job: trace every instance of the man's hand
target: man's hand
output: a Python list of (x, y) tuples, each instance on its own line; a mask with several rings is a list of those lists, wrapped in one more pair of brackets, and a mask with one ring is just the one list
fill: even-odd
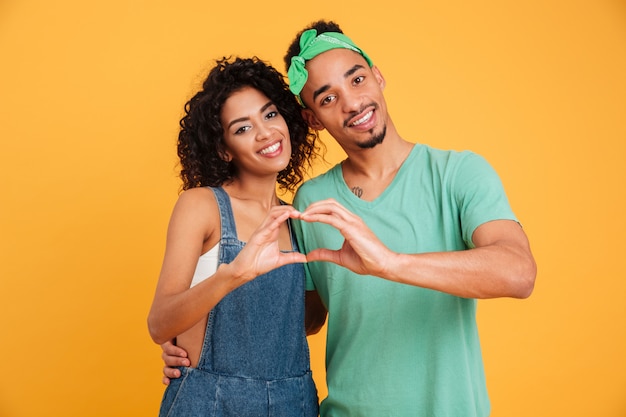
[(175, 379), (181, 377), (180, 370), (175, 368), (177, 367), (184, 366), (182, 367), (190, 366), (190, 361), (187, 357), (187, 352), (183, 349), (177, 346), (171, 341), (167, 341), (161, 345), (162, 351), (162, 358), (165, 364), (163, 371), (164, 376), (162, 381), (164, 385), (169, 385), (171, 379)]
[(345, 240), (340, 250), (332, 250), (324, 248), (320, 248), (313, 250), (307, 254), (307, 262), (324, 261), (335, 263), (349, 269), (358, 274), (365, 275), (384, 276), (387, 262), (391, 260), (393, 254), (378, 238), (363, 221), (361, 218), (346, 209), (334, 199), (328, 199), (311, 204), (300, 216), (302, 221), (324, 223), (334, 227), (341, 233)]

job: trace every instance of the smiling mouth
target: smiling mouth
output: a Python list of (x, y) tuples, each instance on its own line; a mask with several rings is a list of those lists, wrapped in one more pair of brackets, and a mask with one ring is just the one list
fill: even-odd
[(281, 144), (280, 142), (277, 142), (263, 149), (258, 152), (259, 154), (264, 155), (275, 152), (276, 151), (280, 148)]
[(350, 123), (346, 123), (348, 127), (356, 127), (369, 121), (373, 116), (374, 110), (376, 109), (372, 109), (364, 113), (361, 117), (354, 121)]

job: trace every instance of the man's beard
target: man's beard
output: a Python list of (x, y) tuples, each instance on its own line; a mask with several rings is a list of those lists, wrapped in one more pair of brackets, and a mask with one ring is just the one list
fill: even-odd
[(358, 146), (363, 149), (369, 149), (373, 148), (379, 144), (382, 143), (385, 137), (386, 133), (386, 125), (384, 125), (382, 130), (379, 134), (375, 134), (368, 140), (366, 142), (358, 143)]

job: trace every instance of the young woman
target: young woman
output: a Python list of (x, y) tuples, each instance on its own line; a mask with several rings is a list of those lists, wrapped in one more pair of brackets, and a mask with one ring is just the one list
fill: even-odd
[(160, 416), (318, 416), (318, 399), (309, 364), (309, 354), (304, 325), (304, 255), (298, 252), (289, 220), (300, 214), (277, 197), (276, 186), (292, 191), (302, 181), (305, 169), (316, 153), (315, 136), (301, 117), (299, 105), (278, 71), (256, 58), (224, 59), (211, 70), (200, 91), (186, 104), (178, 144), (183, 190), (175, 206), (169, 223), (164, 260), (148, 320), (150, 334), (157, 345), (175, 338), (178, 345), (187, 351), (190, 366), (179, 368), (181, 375), (167, 386), (161, 405)]

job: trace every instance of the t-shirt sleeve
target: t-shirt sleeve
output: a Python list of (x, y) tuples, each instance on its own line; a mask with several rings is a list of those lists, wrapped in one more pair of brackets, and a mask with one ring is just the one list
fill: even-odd
[(468, 247), (473, 248), (472, 236), (477, 227), (487, 222), (495, 220), (517, 220), (511, 208), (502, 183), (498, 175), (490, 164), (481, 156), (472, 152), (464, 152), (457, 170), (454, 176), (453, 188), (460, 215), (463, 238)]

